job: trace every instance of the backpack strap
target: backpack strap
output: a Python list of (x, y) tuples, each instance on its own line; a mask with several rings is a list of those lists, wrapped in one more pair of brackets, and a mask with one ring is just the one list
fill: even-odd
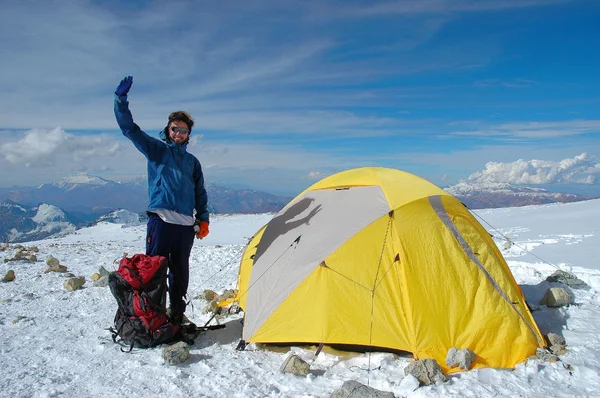
[(122, 346), (120, 349), (120, 351), (126, 353), (130, 353), (132, 350), (134, 346), (135, 342), (135, 341), (136, 340), (132, 341), (130, 345), (128, 350), (124, 350)]
[(145, 287), (143, 281), (139, 275), (136, 269), (133, 268), (127, 265), (123, 265), (122, 267), (127, 269), (130, 271), (130, 275), (137, 279), (140, 284), (140, 289), (143, 293), (145, 289), (143, 288)]

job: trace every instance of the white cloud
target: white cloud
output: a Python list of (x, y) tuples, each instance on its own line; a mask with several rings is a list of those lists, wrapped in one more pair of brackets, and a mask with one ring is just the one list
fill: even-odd
[(49, 131), (36, 129), (30, 131), (24, 134), (23, 138), (16, 142), (12, 143), (6, 143), (0, 146), (2, 153), (7, 161), (14, 164), (22, 164), (29, 165), (31, 161), (44, 163), (47, 158), (52, 156), (60, 147), (61, 142), (67, 139), (67, 137), (63, 130), (58, 128)]
[(536, 160), (518, 160), (510, 163), (492, 162), (487, 163), (484, 170), (471, 174), (468, 179), (471, 182), (482, 182), (528, 184), (595, 184), (597, 175), (600, 175), (600, 163), (597, 163), (595, 157), (591, 156), (584, 152), (577, 156), (558, 161)]
[(77, 163), (84, 162), (93, 157), (115, 155), (119, 149), (119, 143), (107, 135), (82, 135), (78, 136), (67, 133), (59, 127), (50, 130), (40, 129), (34, 129), (27, 131), (18, 141), (0, 144), (0, 152), (9, 163), (29, 167), (44, 167), (66, 161)]
[[(70, 134), (60, 128), (30, 130), (24, 133), (0, 132), (0, 169), (8, 172), (0, 173), (0, 186), (37, 184), (47, 182), (53, 182), (73, 173), (84, 172), (115, 180), (129, 180), (144, 174), (146, 170), (146, 159), (128, 140), (120, 135), (102, 134), (98, 135)], [(202, 165), (207, 182), (228, 186), (232, 184), (261, 189), (271, 192), (289, 194), (296, 192), (306, 183), (306, 177), (315, 167), (329, 174), (353, 166), (343, 156), (327, 150), (317, 151), (286, 144), (279, 145), (238, 141), (226, 142), (207, 142), (201, 133), (191, 135), (188, 151), (198, 157)]]
[(317, 181), (323, 179), (326, 175), (326, 174), (319, 171), (313, 171), (309, 172), (307, 177), (309, 180), (313, 180)]

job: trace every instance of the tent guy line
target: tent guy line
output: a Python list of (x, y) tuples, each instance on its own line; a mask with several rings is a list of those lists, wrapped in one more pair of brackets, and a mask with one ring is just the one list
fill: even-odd
[[(503, 238), (511, 244), (519, 248), (528, 254), (536, 258), (544, 263), (553, 267), (558, 270), (560, 270), (559, 266), (548, 261), (529, 250), (525, 247), (513, 241), (508, 235), (504, 234), (500, 231), (494, 226), (488, 222), (476, 212), (466, 206), (472, 214), (473, 214), (487, 225), (493, 230), (495, 231)], [(489, 235), (495, 238), (499, 238), (491, 234)]]

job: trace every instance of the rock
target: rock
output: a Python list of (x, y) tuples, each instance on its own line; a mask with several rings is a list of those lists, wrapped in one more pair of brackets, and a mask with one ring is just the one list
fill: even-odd
[(200, 297), (208, 301), (212, 301), (217, 295), (217, 293), (211, 290), (207, 290), (209, 289), (206, 290), (205, 289)]
[(46, 264), (50, 267), (54, 267), (60, 265), (60, 261), (51, 255), (48, 255), (45, 260)]
[(280, 368), (280, 371), (284, 373), (290, 373), (299, 376), (304, 376), (308, 375), (310, 368), (307, 362), (303, 361), (298, 355), (292, 354), (285, 359)]
[(16, 318), (12, 320), (12, 324), (16, 324), (22, 321), (23, 320), (27, 319), (27, 317), (25, 316), (17, 316)]
[(563, 288), (557, 287), (553, 287), (548, 289), (540, 302), (540, 305), (545, 305), (549, 307), (558, 307), (571, 304), (571, 298), (568, 292)]
[(101, 276), (100, 278), (94, 281), (93, 282), (93, 286), (96, 287), (104, 287), (108, 286), (109, 278), (108, 276)]
[(419, 380), (420, 384), (425, 386), (434, 384), (438, 381), (446, 382), (447, 379), (438, 363), (433, 359), (426, 359), (422, 360), (417, 360), (410, 363), (404, 370), (405, 375), (411, 374), (412, 375)]
[(52, 272), (63, 273), (67, 271), (67, 267), (59, 264), (48, 268), (44, 271), (44, 273), (48, 273)]
[(173, 365), (180, 364), (188, 360), (190, 356), (188, 344), (184, 342), (178, 342), (178, 343), (165, 347), (162, 354), (164, 362), (169, 365)]
[(101, 278), (101, 275), (98, 273), (93, 273), (90, 277), (90, 278), (92, 281), (96, 281)]
[(29, 247), (27, 250), (31, 252), (37, 253), (39, 252), (39, 248), (35, 246), (31, 246), (33, 247)]
[(8, 270), (5, 275), (3, 279), (4, 282), (10, 282), (15, 280), (15, 274), (14, 270)]
[(15, 254), (13, 258), (16, 260), (22, 260), (26, 258), (29, 254), (28, 252), (23, 249), (22, 249), (15, 253)]
[(586, 289), (590, 287), (586, 283), (579, 279), (575, 276), (567, 272), (560, 270), (558, 270), (548, 277), (547, 276), (546, 281), (551, 282), (557, 282), (562, 283), (572, 288), (579, 289), (584, 288)]
[(73, 277), (75, 278), (71, 278), (63, 284), (64, 288), (69, 291), (74, 291), (82, 287), (85, 283), (85, 278), (83, 277)]
[(566, 345), (566, 341), (565, 341), (564, 337), (554, 333), (548, 333), (546, 337), (550, 345), (554, 345), (558, 344), (562, 345)]
[(472, 362), (476, 359), (477, 356), (471, 350), (467, 349), (458, 349), (453, 347), (448, 351), (446, 359), (446, 365), (451, 368), (458, 366), (462, 370), (470, 370), (472, 366)]
[(4, 261), (5, 263), (11, 261), (22, 261), (33, 262), (37, 262), (37, 258), (35, 254), (32, 254), (27, 251), (23, 249), (21, 249), (15, 254), (13, 258), (5, 258)]
[(568, 350), (565, 345), (561, 344), (555, 344), (551, 346), (550, 345), (549, 349), (553, 354), (558, 356), (566, 354), (568, 351)]
[(546, 350), (541, 348), (537, 348), (536, 351), (536, 355), (540, 360), (548, 362), (557, 362), (559, 357)]
[(379, 390), (373, 388), (365, 385), (353, 380), (346, 380), (340, 388), (334, 391), (330, 396), (330, 398), (395, 398), (394, 394), (391, 392), (386, 392)]
[(101, 276), (108, 276), (110, 273), (110, 271), (106, 270), (102, 265), (98, 270), (98, 274)]
[(68, 278), (72, 278), (76, 276), (75, 274), (74, 276), (74, 274), (70, 272), (65, 272), (67, 273), (64, 273), (63, 277)]

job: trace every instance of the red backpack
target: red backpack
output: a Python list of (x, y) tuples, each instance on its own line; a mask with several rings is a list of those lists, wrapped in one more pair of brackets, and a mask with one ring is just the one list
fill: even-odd
[(129, 346), (129, 352), (134, 347), (146, 348), (173, 341), (185, 339), (180, 326), (170, 323), (166, 315), (167, 276), (168, 260), (162, 256), (152, 256), (141, 254), (137, 254), (130, 258), (125, 257), (121, 260), (117, 271), (109, 273), (109, 287), (118, 304), (118, 308), (114, 320), (114, 326), (110, 329), (114, 343), (123, 342)]

